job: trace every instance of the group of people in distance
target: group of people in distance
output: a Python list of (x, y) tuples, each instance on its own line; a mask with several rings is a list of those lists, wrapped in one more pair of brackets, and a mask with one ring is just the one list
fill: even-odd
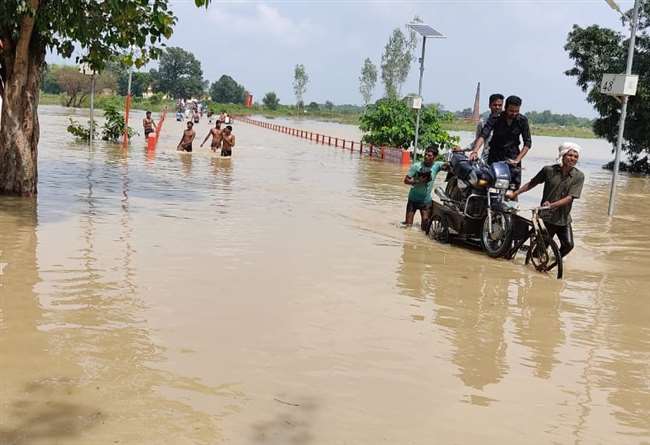
[[(235, 136), (232, 132), (232, 125), (227, 125), (223, 130), (221, 127), (221, 120), (217, 120), (214, 129), (212, 127), (201, 144), (201, 148), (209, 138), (212, 137), (211, 144), (211, 150), (216, 153), (220, 149), (220, 155), (224, 157), (230, 157), (232, 154), (232, 149), (235, 145)], [(180, 141), (177, 147), (177, 151), (191, 152), (196, 133), (194, 129), (194, 122), (188, 121)], [(145, 139), (149, 136), (149, 134), (156, 131), (156, 125), (151, 116), (151, 112), (147, 111), (143, 120), (143, 124)], [(228, 118), (228, 122), (230, 122), (230, 118), (226, 115)]]
[[(217, 120), (214, 128), (212, 128), (206, 136), (201, 146), (202, 148), (208, 138), (212, 137), (211, 144), (211, 150), (215, 152), (220, 149), (220, 155), (224, 157), (230, 157), (232, 154), (232, 149), (235, 145), (235, 136), (232, 132), (232, 126), (228, 125), (223, 129), (221, 129), (221, 121)], [(183, 134), (177, 148), (178, 151), (192, 152), (192, 144), (196, 136), (196, 132), (193, 128), (193, 122), (189, 121), (186, 123), (187, 127), (183, 132)]]
[[(559, 146), (557, 159), (554, 164), (545, 166), (529, 181), (521, 187), (521, 162), (533, 145), (528, 120), (520, 111), (522, 100), (516, 96), (509, 96), (505, 101), (504, 111), (504, 96), (500, 94), (492, 94), (489, 99), (490, 117), (478, 123), (476, 134), (469, 157), (473, 160), (479, 158), (479, 152), (483, 146), (482, 158), (489, 164), (500, 161), (506, 162), (510, 168), (511, 178), (510, 189), (506, 196), (510, 199), (514, 199), (540, 184), (544, 185), (541, 204), (546, 209), (539, 213), (547, 228), (550, 238), (557, 236), (560, 243), (560, 253), (565, 256), (572, 250), (574, 245), (570, 214), (573, 200), (580, 198), (585, 176), (576, 166), (581, 150), (580, 145), (570, 142), (564, 142)], [(426, 229), (431, 215), (433, 183), (437, 174), (443, 167), (445, 163), (435, 160), (438, 156), (438, 148), (430, 147), (426, 149), (423, 161), (414, 163), (405, 176), (404, 183), (411, 186), (406, 207), (405, 225), (412, 226), (415, 212), (420, 210), (422, 230)]]

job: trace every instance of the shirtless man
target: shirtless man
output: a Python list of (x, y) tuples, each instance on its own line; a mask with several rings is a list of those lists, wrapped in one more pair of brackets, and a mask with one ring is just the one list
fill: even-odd
[(143, 124), (145, 140), (148, 136), (148, 135), (156, 130), (156, 125), (151, 116), (151, 112), (147, 110), (146, 115), (146, 116), (143, 120)]
[(222, 143), (221, 156), (227, 157), (231, 156), (232, 152), (232, 148), (235, 144), (235, 137), (232, 133), (232, 126), (228, 125), (222, 132)]
[(201, 144), (201, 148), (211, 135), (212, 137), (211, 145), (211, 149), (214, 153), (221, 146), (222, 142), (223, 134), (222, 136), (221, 124), (218, 120), (215, 125), (206, 136), (204, 140)]
[(195, 138), (196, 134), (193, 128), (193, 124), (190, 120), (187, 124), (187, 129), (183, 133), (182, 137), (178, 145), (177, 150), (179, 151), (192, 152), (192, 143)]

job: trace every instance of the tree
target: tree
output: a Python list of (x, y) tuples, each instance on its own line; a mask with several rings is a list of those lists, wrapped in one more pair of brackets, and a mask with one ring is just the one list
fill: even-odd
[[(143, 50), (139, 57), (129, 56), (139, 67), (149, 58), (158, 56), (162, 39), (171, 37), (175, 17), (169, 7), (169, 0), (127, 0), (96, 3), (83, 0), (69, 0), (65, 2), (41, 0), (2, 0), (0, 4), (0, 92), (3, 101), (0, 122), (0, 193), (33, 196), (37, 191), (37, 158), (39, 135), (38, 108), (38, 92), (47, 48), (69, 59), (78, 47), (77, 61), (90, 63), (91, 67), (99, 71), (104, 67), (106, 61), (116, 54), (135, 48)], [(195, 0), (195, 4), (203, 6), (210, 0)]]
[(210, 90), (210, 94), (212, 101), (219, 103), (231, 103), (242, 104), (244, 99), (245, 92), (245, 88), (237, 83), (233, 78), (227, 75), (222, 75), (218, 80), (211, 85)]
[(271, 110), (276, 110), (278, 107), (279, 103), (279, 99), (276, 94), (275, 92), (269, 92), (264, 96), (263, 100), (263, 104), (268, 108)]
[[(364, 132), (363, 141), (379, 146), (385, 146), (402, 147), (409, 146), (414, 139), (416, 113), (403, 101), (392, 98), (384, 98), (368, 106), (360, 118), (360, 129)], [(442, 127), (442, 123), (451, 119), (449, 115), (440, 111), (436, 106), (431, 105), (421, 108), (419, 144), (424, 147), (436, 145), (443, 147), (458, 143), (458, 138), (450, 136)]]
[(294, 76), (293, 87), (295, 95), (298, 108), (302, 110), (304, 105), (303, 95), (306, 91), (306, 87), (309, 80), (309, 76), (306, 72), (304, 65), (299, 64), (295, 66), (294, 72)]
[(334, 107), (334, 103), (328, 100), (328, 101), (325, 102), (324, 107), (327, 110), (331, 112), (332, 111)]
[(313, 101), (312, 101), (306, 107), (308, 111), (312, 112), (316, 112), (320, 110), (319, 104)]
[(158, 90), (167, 94), (176, 99), (183, 98), (202, 97), (204, 92), (204, 84), (201, 64), (192, 53), (176, 46), (165, 49), (160, 58), (159, 68), (156, 73)]
[(401, 78), (403, 77), (404, 68), (403, 67), (407, 61), (409, 65), (411, 61), (411, 55), (408, 49), (408, 42), (402, 32), (399, 28), (395, 28), (386, 45), (382, 56), (381, 67), (381, 77), (384, 84), (386, 97), (391, 98), (397, 98), (402, 84)]
[[(398, 97), (401, 93), (401, 89), (409, 74), (412, 62), (414, 58), (413, 52), (417, 44), (417, 36), (415, 32), (410, 30), (408, 39), (399, 28), (395, 28), (392, 33), (384, 49), (381, 64), (381, 76), (384, 84), (386, 97)], [(420, 23), (423, 21), (416, 15), (411, 22)]]
[[(67, 107), (80, 107), (91, 91), (91, 76), (80, 73), (78, 66), (61, 66), (54, 73), (55, 80), (61, 93), (65, 93), (63, 104)], [(109, 73), (96, 74), (96, 90), (99, 91), (105, 88), (114, 87), (115, 83), (112, 77)]]
[[(587, 101), (593, 104), (600, 117), (594, 121), (593, 128), (596, 135), (606, 138), (612, 144), (616, 143), (621, 106), (615, 98), (599, 93), (600, 82), (604, 73), (621, 73), (625, 71), (628, 38), (622, 34), (613, 30), (594, 25), (585, 28), (575, 25), (568, 35), (565, 49), (576, 66), (564, 73), (575, 78), (577, 83), (587, 95)], [(633, 71), (639, 75), (637, 94), (629, 98), (624, 136), (625, 140), (622, 146), (630, 161), (629, 170), (650, 173), (650, 166), (647, 159), (650, 149), (650, 41), (647, 32), (650, 27), (650, 2), (644, 2), (640, 11), (639, 26), (641, 35), (637, 37), (634, 60)], [(627, 12), (624, 21), (629, 24), (631, 13)]]
[(377, 68), (370, 59), (371, 58), (366, 58), (364, 61), (359, 79), (360, 83), (360, 92), (363, 98), (364, 104), (367, 106), (371, 102), (374, 89), (377, 81), (378, 73)]
[(46, 93), (51, 94), (59, 94), (61, 91), (56, 79), (56, 72), (61, 66), (54, 64), (46, 64), (43, 70), (42, 78), (41, 83), (41, 90)]

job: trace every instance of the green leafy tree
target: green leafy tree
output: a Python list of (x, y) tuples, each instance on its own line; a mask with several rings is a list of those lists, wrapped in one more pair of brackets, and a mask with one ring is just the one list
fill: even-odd
[[(594, 122), (593, 129), (596, 135), (603, 137), (613, 144), (616, 143), (621, 106), (615, 98), (599, 93), (600, 82), (604, 73), (625, 73), (628, 37), (614, 30), (594, 25), (585, 28), (575, 25), (568, 36), (565, 48), (575, 65), (572, 69), (568, 70), (565, 74), (576, 78), (577, 83), (587, 94), (587, 101), (592, 103), (599, 116)], [(622, 146), (630, 161), (629, 170), (650, 173), (650, 166), (647, 159), (650, 148), (650, 38), (647, 33), (650, 28), (650, 2), (643, 2), (640, 14), (639, 27), (641, 34), (636, 41), (633, 72), (639, 75), (637, 95), (629, 98), (624, 136), (625, 140)], [(624, 21), (629, 24), (630, 12), (625, 15)]]
[(300, 64), (295, 65), (294, 73), (293, 88), (296, 99), (296, 103), (299, 109), (302, 110), (304, 106), (304, 102), (303, 97), (306, 91), (308, 82), (309, 82), (309, 77), (305, 69), (304, 65)]
[[(147, 72), (137, 71), (132, 72), (131, 89), (131, 94), (135, 97), (142, 97), (143, 95), (153, 83), (151, 74)], [(122, 70), (117, 77), (117, 92), (119, 95), (126, 96), (128, 92), (128, 70)]]
[(377, 80), (378, 76), (378, 72), (377, 68), (373, 63), (370, 58), (365, 58), (361, 71), (361, 74), (359, 78), (360, 84), (359, 90), (363, 98), (364, 104), (366, 106), (370, 103), (372, 99), (373, 93)]
[(244, 99), (245, 92), (245, 88), (239, 84), (231, 77), (227, 75), (222, 75), (218, 80), (211, 85), (210, 90), (210, 94), (212, 101), (219, 103), (227, 103), (242, 104)]
[(204, 85), (203, 74), (200, 63), (191, 52), (178, 47), (169, 47), (161, 54), (158, 71), (155, 72), (158, 91), (163, 92), (176, 99), (183, 98), (202, 97), (204, 92)]
[(324, 107), (327, 110), (331, 112), (334, 108), (334, 104), (333, 102), (328, 100), (328, 101), (325, 102)]
[(275, 92), (269, 92), (264, 96), (263, 101), (264, 106), (265, 106), (271, 110), (275, 110), (278, 108), (279, 104), (279, 99), (276, 94)]
[[(69, 59), (76, 51), (78, 62), (88, 62), (95, 70), (100, 71), (111, 57), (134, 48), (141, 50), (140, 56), (127, 56), (139, 67), (150, 57), (157, 57), (163, 39), (171, 36), (175, 18), (169, 6), (169, 0), (130, 0), (95, 2), (83, 0), (52, 1), (44, 0), (1, 0), (0, 5), (0, 93), (3, 101), (0, 122), (0, 193), (33, 196), (37, 191), (37, 156), (39, 136), (38, 113), (38, 92), (47, 48)], [(207, 5), (210, 0), (194, 0), (197, 6)]]
[[(395, 28), (392, 33), (384, 49), (381, 62), (381, 77), (384, 84), (386, 97), (397, 98), (401, 93), (401, 89), (408, 76), (414, 57), (413, 53), (417, 44), (417, 36), (415, 32), (411, 30), (408, 37), (398, 28)], [(423, 21), (416, 15), (411, 22), (420, 23)]]
[(318, 103), (311, 101), (307, 106), (307, 110), (311, 112), (315, 112), (319, 111), (320, 108)]
[(41, 85), (41, 90), (46, 93), (51, 94), (57, 94), (62, 93), (56, 79), (56, 73), (60, 66), (55, 64), (46, 64), (43, 70)]
[[(409, 108), (404, 101), (391, 98), (384, 98), (368, 106), (360, 118), (360, 129), (364, 132), (363, 141), (379, 146), (408, 147), (414, 139), (415, 133), (415, 122), (416, 116), (415, 111)], [(434, 105), (422, 107), (421, 114), (419, 143), (424, 147), (435, 145), (445, 148), (457, 143), (459, 138), (450, 136), (442, 127), (442, 123), (450, 119), (450, 115), (442, 112)]]

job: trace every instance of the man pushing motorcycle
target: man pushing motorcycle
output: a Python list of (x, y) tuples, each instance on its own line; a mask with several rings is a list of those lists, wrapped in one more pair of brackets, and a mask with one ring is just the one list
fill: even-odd
[[(521, 162), (531, 147), (532, 143), (528, 119), (520, 113), (522, 99), (513, 95), (507, 98), (505, 104), (505, 111), (500, 114), (492, 114), (483, 127), (481, 133), (473, 144), (473, 149), (469, 156), (471, 160), (477, 159), (481, 148), (491, 135), (490, 148), (487, 163), (491, 164), (498, 161), (504, 161), (508, 163), (511, 175), (510, 186), (512, 190), (517, 190), (521, 184)], [(520, 148), (520, 138), (524, 148)]]
[(552, 165), (548, 165), (542, 168), (530, 181), (514, 192), (509, 192), (508, 197), (513, 199), (540, 184), (544, 184), (541, 205), (549, 210), (540, 211), (540, 216), (544, 222), (551, 239), (557, 235), (560, 242), (560, 254), (564, 257), (573, 249), (574, 245), (570, 214), (573, 200), (580, 198), (584, 180), (584, 174), (576, 168), (579, 157), (580, 145), (569, 142), (565, 142), (559, 146), (557, 162)]

